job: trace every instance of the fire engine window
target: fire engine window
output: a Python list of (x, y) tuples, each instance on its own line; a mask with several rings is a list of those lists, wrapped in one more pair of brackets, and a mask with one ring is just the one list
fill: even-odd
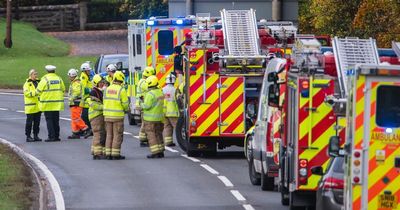
[(135, 35), (132, 35), (132, 50), (133, 56), (136, 56), (136, 52), (135, 49), (136, 51), (135, 40)]
[(169, 55), (173, 54), (173, 32), (169, 30), (160, 30), (158, 33), (158, 50), (160, 55)]
[(393, 128), (394, 127), (400, 127), (400, 104), (397, 97), (400, 95), (400, 87), (398, 86), (380, 86), (377, 91), (377, 95), (376, 118), (376, 122), (378, 126), (385, 127)]
[(136, 42), (137, 50), (137, 54), (140, 55), (142, 54), (142, 41), (141, 36), (140, 34), (136, 34)]

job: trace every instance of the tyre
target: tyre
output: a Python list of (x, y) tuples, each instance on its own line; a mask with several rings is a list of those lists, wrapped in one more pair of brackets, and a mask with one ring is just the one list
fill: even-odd
[[(177, 122), (176, 129), (175, 128), (177, 141), (180, 147), (183, 151), (187, 151), (188, 147), (188, 143), (185, 119), (182, 117), (180, 117)], [(189, 156), (189, 153), (188, 154)]]
[(274, 177), (268, 177), (265, 173), (263, 168), (261, 175), (261, 189), (264, 191), (273, 191), (275, 186), (274, 181)]
[(137, 125), (137, 123), (133, 115), (129, 112), (128, 113), (128, 119), (129, 125)]
[(284, 163), (285, 164), (283, 156), (284, 155), (282, 150), (281, 149), (282, 155), (280, 159), (280, 184), (279, 182), (280, 187), (279, 187), (281, 195), (281, 204), (285, 206), (288, 206), (289, 204), (289, 193), (287, 188), (285, 187), (284, 182), (284, 176), (285, 170), (284, 172), (285, 167)]
[(253, 185), (260, 185), (261, 183), (261, 181), (260, 174), (256, 172), (254, 165), (253, 151), (252, 148), (251, 143), (252, 145), (252, 138), (251, 135), (248, 139), (246, 149), (247, 159), (248, 165), (248, 169), (250, 181)]

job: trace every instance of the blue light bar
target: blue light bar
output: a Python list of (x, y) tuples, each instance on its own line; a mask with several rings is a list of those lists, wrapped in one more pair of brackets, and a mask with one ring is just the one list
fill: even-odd
[(176, 19), (176, 24), (181, 25), (183, 24), (183, 20), (182, 19), (178, 19), (177, 21)]
[(148, 22), (147, 20), (147, 25), (151, 26), (155, 25), (155, 21), (153, 20), (149, 20)]

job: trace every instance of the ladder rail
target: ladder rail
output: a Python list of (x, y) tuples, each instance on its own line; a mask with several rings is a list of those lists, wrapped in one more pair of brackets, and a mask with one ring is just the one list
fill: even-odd
[(399, 59), (400, 57), (400, 42), (398, 42), (392, 41), (392, 48), (397, 56)]

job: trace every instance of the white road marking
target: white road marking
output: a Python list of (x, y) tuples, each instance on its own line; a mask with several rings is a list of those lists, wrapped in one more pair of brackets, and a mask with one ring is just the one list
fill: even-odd
[(233, 187), (234, 185), (232, 183), (227, 177), (223, 176), (218, 176), (219, 179), (223, 182), (226, 187)]
[(237, 190), (232, 190), (230, 191), (235, 198), (239, 201), (246, 201), (246, 200), (241, 193)]
[(32, 155), (28, 153), (27, 153), (20, 148), (14, 144), (4, 139), (0, 138), (0, 143), (7, 145), (19, 154), (30, 160), (32, 162), (43, 172), (47, 180), (49, 181), (50, 187), (54, 195), (56, 207), (57, 210), (65, 210), (65, 204), (64, 200), (60, 186), (58, 182), (52, 173), (43, 162), (38, 159)]
[(21, 96), (24, 94), (20, 93), (12, 93), (4, 92), (0, 92), (0, 95), (10, 95), (17, 96)]
[(180, 152), (167, 146), (165, 146), (165, 149), (171, 152), (175, 153), (179, 153)]
[(5, 111), (9, 109), (6, 108), (0, 108), (1, 111)]
[(139, 136), (133, 136), (134, 138), (139, 139)]
[(243, 206), (245, 210), (255, 210), (252, 205), (248, 204), (244, 204)]
[(16, 112), (21, 113), (25, 113), (25, 112), (21, 110), (17, 110)]
[(61, 120), (71, 121), (71, 119), (69, 118), (60, 117)]
[(123, 134), (128, 135), (134, 135), (132, 133), (128, 132), (123, 132)]
[(185, 154), (181, 154), (181, 156), (194, 162), (202, 162), (200, 160), (192, 157), (189, 157)]
[(208, 165), (206, 164), (200, 164), (201, 168), (202, 167), (208, 171), (212, 174), (218, 175), (220, 173)]

